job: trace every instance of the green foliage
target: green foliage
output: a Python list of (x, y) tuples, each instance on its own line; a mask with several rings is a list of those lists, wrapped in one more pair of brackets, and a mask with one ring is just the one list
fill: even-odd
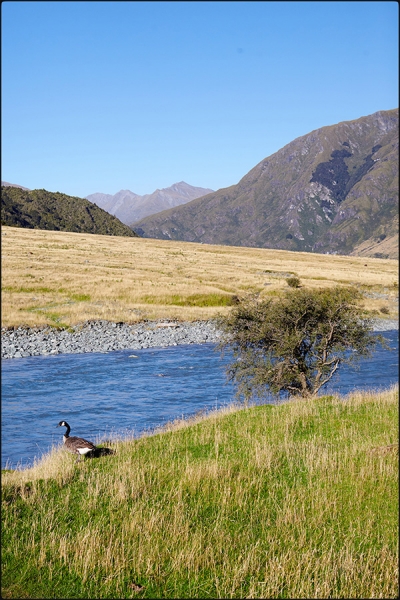
[(36, 190), (30, 191), (15, 187), (3, 186), (1, 190), (1, 221), (3, 225), (25, 228), (111, 235), (137, 237), (135, 233), (127, 226), (122, 223), (116, 218), (94, 204), (85, 199), (70, 196), (57, 192), (49, 192), (45, 190)]
[(248, 398), (254, 395), (263, 396), (268, 388), (275, 394), (285, 393), (304, 397), (313, 396), (331, 379), (342, 363), (350, 363), (369, 355), (377, 342), (383, 343), (383, 337), (372, 336), (372, 323), (362, 314), (355, 301), (362, 297), (357, 290), (338, 286), (332, 289), (315, 291), (299, 290), (287, 292), (283, 298), (275, 301), (270, 298), (259, 301), (256, 296), (247, 296), (227, 317), (221, 317), (219, 325), (227, 335), (220, 345), (221, 349), (229, 348), (233, 350), (234, 361), (228, 366), (228, 377), (238, 385), (238, 393)]
[(295, 288), (299, 288), (300, 286), (300, 279), (297, 277), (291, 277), (286, 280), (286, 281), (289, 287)]

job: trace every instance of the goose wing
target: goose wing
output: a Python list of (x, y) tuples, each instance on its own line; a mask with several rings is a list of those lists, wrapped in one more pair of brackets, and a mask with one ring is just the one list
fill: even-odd
[(67, 438), (66, 443), (67, 447), (69, 447), (73, 449), (78, 452), (83, 449), (91, 450), (95, 450), (96, 446), (91, 442), (82, 438), (72, 436), (72, 437)]

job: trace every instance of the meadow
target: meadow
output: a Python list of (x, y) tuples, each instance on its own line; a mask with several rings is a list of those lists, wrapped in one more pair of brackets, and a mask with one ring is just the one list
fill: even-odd
[(234, 406), (187, 421), (174, 422), (154, 434), (113, 444), (115, 455), (75, 463), (75, 457), (56, 447), (30, 470), (2, 473), (2, 598), (398, 598), (398, 387), (385, 392), (357, 394), (344, 398), (332, 396), (252, 407)]
[(73, 233), (8, 227), (2, 227), (2, 327), (51, 325), (58, 327), (66, 327), (91, 319), (102, 319), (118, 322), (133, 322), (145, 319), (167, 319), (188, 320), (209, 319), (227, 312), (237, 298), (254, 291), (264, 296), (278, 296), (288, 289), (287, 278), (298, 277), (301, 285), (313, 288), (330, 287), (337, 284), (352, 285), (365, 292), (364, 305), (375, 316), (397, 318), (398, 274), (398, 260), (313, 254), (254, 248), (208, 245), (194, 243)]

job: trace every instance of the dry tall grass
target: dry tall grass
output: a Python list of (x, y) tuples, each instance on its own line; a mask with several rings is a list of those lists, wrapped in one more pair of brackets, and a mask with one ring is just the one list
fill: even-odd
[(385, 291), (385, 297), (365, 300), (366, 306), (378, 312), (382, 307), (392, 318), (397, 315), (398, 261), (366, 258), (322, 255), (253, 248), (220, 246), (147, 239), (116, 237), (2, 227), (2, 326), (58, 324), (72, 325), (90, 319), (100, 319), (129, 322), (145, 319), (159, 319), (170, 318), (182, 320), (208, 319), (227, 311), (230, 297), (254, 290), (266, 295), (280, 293), (288, 288), (286, 281), (288, 274), (296, 274), (304, 285), (313, 288), (328, 287), (336, 284), (353, 285), (368, 291)]

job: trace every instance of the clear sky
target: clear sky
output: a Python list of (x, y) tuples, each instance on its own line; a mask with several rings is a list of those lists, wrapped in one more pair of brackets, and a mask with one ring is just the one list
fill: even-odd
[(114, 193), (125, 188), (142, 195), (183, 180), (192, 185), (217, 189), (235, 184), (255, 165), (294, 139), (320, 127), (398, 107), (398, 3), (389, 1), (238, 2), (69, 2), (6, 2), (2, 3), (2, 180), (34, 189), (41, 188), (82, 197), (95, 192)]

